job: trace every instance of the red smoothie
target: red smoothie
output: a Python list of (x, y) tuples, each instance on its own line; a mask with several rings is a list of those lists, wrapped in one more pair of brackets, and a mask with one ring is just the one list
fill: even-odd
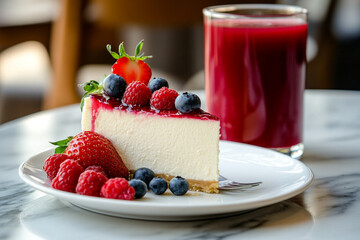
[(269, 20), (259, 19), (209, 20), (205, 17), (205, 62), (206, 96), (208, 111), (221, 119), (221, 139), (241, 142), (271, 148), (287, 148), (302, 142), (303, 112), (303, 94), (305, 82), (307, 23), (300, 19), (287, 19)]

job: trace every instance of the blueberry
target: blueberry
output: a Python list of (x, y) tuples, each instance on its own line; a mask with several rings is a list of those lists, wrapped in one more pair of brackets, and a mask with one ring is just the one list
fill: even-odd
[(135, 190), (135, 195), (134, 197), (138, 199), (138, 198), (142, 198), (147, 192), (148, 190), (146, 183), (141, 180), (137, 179), (133, 179), (129, 181), (129, 185), (133, 187)]
[(144, 181), (148, 187), (150, 182), (155, 176), (154, 172), (151, 169), (147, 168), (140, 168), (136, 170), (133, 176), (133, 179), (138, 179)]
[(162, 194), (167, 190), (168, 186), (167, 182), (164, 178), (158, 177), (156, 177), (152, 179), (149, 185), (150, 190), (157, 195), (161, 195)]
[(121, 99), (123, 96), (127, 86), (125, 79), (118, 75), (114, 74), (110, 74), (104, 79), (103, 84), (103, 90), (105, 95), (112, 97), (119, 98)]
[(186, 179), (183, 178), (179, 176), (172, 178), (171, 181), (169, 183), (169, 188), (171, 192), (175, 195), (184, 195), (189, 189), (189, 185)]
[(168, 89), (169, 85), (168, 82), (163, 78), (153, 78), (148, 84), (149, 89), (150, 87), (151, 92), (155, 92), (157, 90), (161, 89), (163, 87), (167, 87)]
[(201, 103), (200, 98), (195, 94), (186, 92), (181, 94), (176, 98), (175, 103), (175, 105), (176, 109), (183, 113), (188, 113), (200, 108), (201, 107)]

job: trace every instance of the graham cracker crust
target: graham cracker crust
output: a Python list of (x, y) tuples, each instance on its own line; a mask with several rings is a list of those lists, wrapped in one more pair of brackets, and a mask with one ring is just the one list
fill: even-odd
[[(189, 185), (189, 190), (194, 191), (198, 191), (208, 193), (219, 193), (218, 182), (219, 181), (206, 181), (190, 179), (185, 179), (188, 181)], [(176, 176), (173, 176), (165, 174), (158, 174), (154, 173), (157, 177), (161, 177), (165, 179), (168, 182), (173, 178)], [(130, 170), (130, 175), (132, 179), (133, 173), (135, 172), (134, 170)]]

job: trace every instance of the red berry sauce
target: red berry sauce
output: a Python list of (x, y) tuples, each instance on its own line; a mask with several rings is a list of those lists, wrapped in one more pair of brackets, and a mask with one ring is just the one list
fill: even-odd
[(149, 106), (125, 106), (119, 99), (105, 96), (101, 95), (91, 95), (90, 97), (92, 101), (92, 125), (94, 129), (97, 114), (99, 109), (116, 110), (121, 110), (134, 113), (135, 114), (162, 115), (160, 116), (164, 117), (185, 118), (189, 118), (203, 120), (210, 120), (219, 121), (219, 118), (204, 111), (200, 109), (196, 111), (189, 113), (185, 113), (187, 114), (182, 113), (177, 110), (164, 110), (160, 111), (152, 108)]

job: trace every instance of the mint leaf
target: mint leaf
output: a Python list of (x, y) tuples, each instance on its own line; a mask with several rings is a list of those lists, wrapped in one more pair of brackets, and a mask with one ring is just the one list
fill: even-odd
[(85, 91), (85, 92), (81, 100), (80, 106), (81, 110), (82, 111), (84, 103), (84, 100), (87, 95), (92, 94), (102, 94), (103, 92), (102, 84), (94, 80), (90, 80), (90, 81), (83, 84), (78, 85), (81, 86), (83, 86), (83, 88)]

